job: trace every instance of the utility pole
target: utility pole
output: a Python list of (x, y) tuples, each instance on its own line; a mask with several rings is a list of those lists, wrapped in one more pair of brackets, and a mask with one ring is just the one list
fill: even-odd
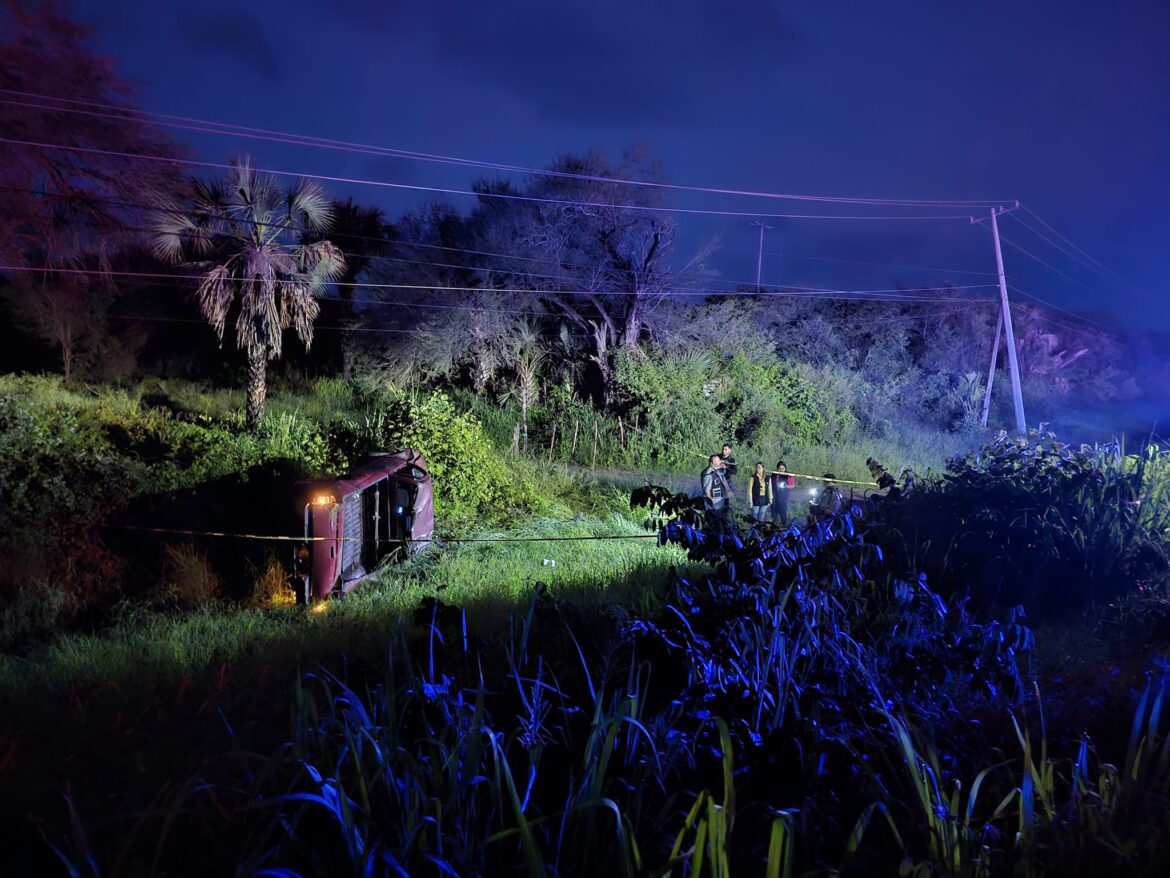
[[(989, 374), (993, 375), (998, 351), (998, 342), (1001, 324), (1005, 338), (1012, 391), (1017, 434), (1024, 436), (1027, 432), (1014, 331), (1007, 290), (1003, 260), (997, 220), (998, 216), (1019, 208), (1019, 202), (1010, 208), (998, 207), (991, 210), (990, 215), (996, 258), (1001, 310)], [(984, 402), (983, 421), (985, 425), (990, 402), (991, 382), (989, 377), (988, 387)], [(982, 222), (982, 219), (971, 218), (971, 223)]]
[(759, 241), (757, 265), (757, 278), (756, 282), (757, 294), (761, 293), (761, 280), (762, 264), (763, 242), (764, 234), (765, 230), (770, 230), (774, 228), (761, 220), (751, 222), (750, 226), (759, 228)]
[(980, 423), (982, 427), (987, 428), (994, 379), (1003, 324), (1002, 313), (997, 317), (990, 363), (981, 413)]

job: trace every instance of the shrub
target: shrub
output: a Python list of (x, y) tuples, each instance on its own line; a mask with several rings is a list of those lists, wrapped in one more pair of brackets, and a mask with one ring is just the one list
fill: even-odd
[(718, 448), (729, 438), (742, 447), (788, 447), (834, 441), (849, 432), (855, 423), (851, 410), (854, 396), (847, 377), (841, 372), (738, 354), (724, 363), (703, 352), (672, 356), (656, 352), (642, 356), (620, 355), (617, 362), (615, 406), (660, 438), (659, 461), (693, 468), (697, 454)]
[(269, 552), (262, 563), (252, 569), (253, 580), (248, 602), (252, 607), (292, 606), (296, 601), (295, 591), (289, 587), (289, 571), (276, 555)]
[(214, 571), (206, 554), (186, 543), (175, 546), (166, 546), (165, 551), (168, 573), (160, 588), (160, 595), (165, 602), (188, 608), (198, 606), (209, 602), (218, 596), (221, 586), (221, 581)]
[(1165, 581), (1170, 568), (1166, 538), (1169, 516), (1163, 495), (1169, 474), (1167, 453), (1152, 449), (1141, 455), (1123, 455), (1118, 445), (1072, 448), (1051, 434), (1031, 431), (1029, 436), (1012, 439), (1003, 433), (974, 452), (950, 459), (942, 478), (930, 481), (898, 511), (891, 511), (891, 524), (913, 542), (909, 550), (937, 583), (945, 583), (948, 590), (964, 590), (984, 605), (1025, 603), (1032, 615), (1051, 617), (1075, 613), (1136, 589), (1138, 584)]
[(502, 514), (512, 508), (527, 505), (530, 488), (510, 473), (500, 456), (495, 452), (476, 418), (470, 413), (456, 411), (449, 398), (440, 392), (421, 400), (402, 400), (400, 413), (404, 420), (401, 428), (402, 444), (419, 449), (424, 455), (433, 478), (437, 499), (470, 512)]
[(0, 653), (18, 654), (25, 651), (32, 644), (51, 637), (68, 625), (77, 609), (77, 601), (68, 591), (43, 584), (34, 583), (5, 593), (0, 612)]
[(446, 516), (501, 516), (513, 509), (529, 507), (534, 499), (528, 482), (510, 472), (473, 413), (458, 410), (447, 395), (440, 393), (420, 397), (387, 388), (362, 392), (363, 410), (358, 414), (336, 419), (325, 426), (323, 432), (333, 468), (339, 470), (371, 453), (410, 447), (422, 452), (432, 476), (436, 500)]

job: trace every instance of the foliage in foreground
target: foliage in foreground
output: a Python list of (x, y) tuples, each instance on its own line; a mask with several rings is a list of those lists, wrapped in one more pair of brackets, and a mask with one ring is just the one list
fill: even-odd
[[(148, 846), (120, 832), (106, 835), (120, 863), (153, 856), (165, 865), (199, 850), (211, 872), (237, 861), (250, 874), (728, 875), (739, 874), (1075, 875), (1122, 869), (1128, 874), (1155, 874), (1169, 852), (1170, 749), (1162, 717), (1167, 681), (1151, 681), (1134, 712), (1130, 735), (1115, 758), (1097, 752), (1080, 728), (1047, 728), (1028, 679), (1032, 636), (1015, 615), (979, 622), (905, 571), (873, 539), (893, 502), (877, 500), (828, 521), (780, 532), (722, 533), (686, 516), (665, 523), (659, 538), (714, 566), (709, 576), (678, 578), (660, 608), (580, 614), (539, 587), (504, 639), (478, 643), (463, 611), (431, 599), (415, 612), (416, 637), (401, 626), (391, 639), (383, 672), (367, 676), (309, 675), (295, 692), (292, 737), (272, 755), (234, 753), (204, 770), (169, 811), (140, 818), (138, 836), (161, 840)], [(94, 853), (79, 845), (61, 856), (79, 865)]]
[[(415, 397), (387, 388), (322, 387), (331, 396), (326, 415), (315, 419), (289, 409), (269, 417), (258, 431), (245, 430), (243, 412), (233, 409), (217, 414), (191, 410), (166, 395), (137, 395), (111, 390), (92, 392), (64, 387), (58, 379), (0, 377), (0, 480), (6, 491), (0, 514), (0, 591), (23, 595), (5, 603), (0, 628), (0, 650), (13, 651), (40, 633), (26, 622), (24, 604), (37, 603), (57, 622), (67, 622), (73, 614), (108, 605), (128, 591), (129, 566), (124, 555), (111, 549), (118, 532), (105, 528), (120, 512), (135, 504), (165, 509), (179, 528), (226, 529), (223, 520), (209, 521), (208, 491), (220, 491), (222, 503), (256, 526), (287, 534), (297, 521), (291, 505), (266, 508), (257, 486), (268, 483), (289, 488), (297, 478), (341, 473), (373, 451), (412, 445), (422, 450), (434, 474), (437, 503), (447, 523), (469, 518), (494, 520), (538, 503), (524, 477), (509, 472), (474, 417), (457, 411), (442, 394)], [(173, 567), (174, 557), (162, 557), (165, 566)]]
[(1012, 438), (1004, 434), (976, 450), (949, 460), (941, 478), (924, 480), (908, 501), (890, 508), (883, 520), (883, 543), (898, 554), (901, 563), (926, 571), (943, 593), (967, 595), (981, 608), (1025, 604), (1032, 619), (1065, 618), (1166, 582), (1170, 568), (1170, 452), (1152, 446), (1130, 455), (1116, 444), (1073, 448), (1051, 433), (1033, 431), (1026, 437)]

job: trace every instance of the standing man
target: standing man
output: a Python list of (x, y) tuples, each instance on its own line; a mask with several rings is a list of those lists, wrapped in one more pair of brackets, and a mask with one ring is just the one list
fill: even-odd
[(727, 499), (728, 509), (728, 514), (730, 515), (730, 506), (735, 497), (734, 485), (738, 467), (732, 453), (732, 445), (724, 443), (720, 457), (723, 469), (723, 474), (727, 483), (729, 491)]
[(711, 455), (709, 459), (709, 466), (702, 471), (701, 478), (701, 486), (705, 500), (705, 508), (711, 512), (723, 523), (730, 523), (730, 518), (728, 505), (731, 489), (724, 475), (724, 465), (719, 455)]
[(732, 448), (730, 444), (724, 444), (722, 448), (721, 457), (725, 470), (725, 475), (730, 485), (733, 484), (737, 471), (737, 465), (732, 453)]

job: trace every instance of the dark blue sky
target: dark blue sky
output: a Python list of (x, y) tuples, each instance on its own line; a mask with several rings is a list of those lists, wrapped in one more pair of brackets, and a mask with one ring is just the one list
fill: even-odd
[[(1023, 287), (1065, 307), (1110, 314), (1133, 327), (1170, 329), (1166, 257), (1170, 223), (1170, 3), (1002, 0), (972, 3), (852, 1), (790, 4), (725, 0), (590, 0), (583, 2), (449, 0), (425, 3), (297, 0), (168, 4), (151, 0), (74, 0), (76, 13), (95, 28), (99, 49), (118, 60), (123, 74), (141, 82), (147, 109), (396, 147), (526, 165), (543, 165), (562, 152), (597, 148), (613, 156), (632, 144), (651, 148), (671, 182), (789, 192), (919, 198), (1018, 198), (1132, 285), (1105, 282), (1005, 218), (1004, 234), (1093, 289), (1078, 286), (1006, 246), (1007, 270)], [(844, 222), (781, 220), (771, 237), (765, 266), (764, 281), (861, 288), (972, 281), (963, 271), (994, 271), (994, 256), (985, 230), (959, 222)], [(179, 133), (208, 161), (249, 150), (262, 166), (464, 188), (476, 174), (464, 168)], [(723, 245), (714, 261), (727, 279), (755, 278), (755, 234), (743, 219), (679, 217), (683, 252), (715, 234)], [(404, 193), (354, 186), (330, 191), (381, 205), (392, 215), (418, 200)], [(784, 212), (786, 205), (683, 195), (678, 205)], [(832, 261), (840, 259), (939, 267), (931, 271)]]

